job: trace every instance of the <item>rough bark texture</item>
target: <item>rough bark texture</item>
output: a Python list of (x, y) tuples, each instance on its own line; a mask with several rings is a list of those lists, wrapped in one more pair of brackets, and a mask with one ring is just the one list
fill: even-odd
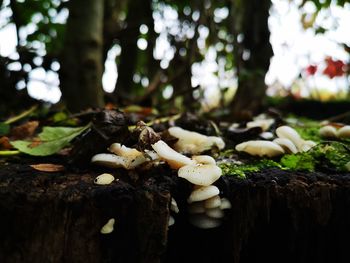
[(190, 226), (183, 220), (178, 220), (176, 225), (170, 229), (167, 256), (167, 262), (257, 262), (284, 262), (288, 263), (309, 262), (349, 262), (350, 258), (348, 247), (350, 240), (350, 174), (337, 175), (313, 174), (307, 174), (300, 172), (290, 172), (278, 170), (270, 170), (262, 173), (256, 173), (248, 176), (248, 180), (226, 177), (224, 181), (219, 182), (219, 187), (222, 191), (222, 195), (228, 197), (232, 203), (232, 209), (221, 227), (214, 230), (199, 230)]
[(67, 24), (67, 30), (65, 38), (65, 44), (61, 58), (61, 65), (60, 78), (63, 98), (69, 108), (73, 111), (78, 111), (88, 107), (94, 107), (103, 106), (103, 97), (102, 82), (101, 82), (103, 70), (102, 58), (103, 54), (103, 30), (104, 0), (76, 0), (69, 3), (69, 11), (70, 13)]
[[(284, 262), (288, 263), (309, 262), (333, 263), (349, 261), (348, 245), (350, 241), (350, 174), (329, 175), (317, 173), (288, 172), (274, 169), (248, 175), (246, 180), (226, 176), (215, 183), (221, 189), (221, 195), (229, 198), (232, 203), (232, 209), (227, 213), (222, 226), (216, 229), (206, 230), (196, 229), (187, 222), (186, 201), (191, 189), (190, 184), (179, 178), (166, 167), (161, 167), (149, 174), (141, 171), (127, 174), (123, 171), (114, 172), (119, 179), (108, 186), (97, 186), (93, 184), (94, 177), (103, 170), (89, 168), (90, 172), (81, 174), (61, 173), (44, 173), (35, 171), (26, 164), (1, 164), (0, 179), (0, 262), (22, 262), (177, 262)], [(167, 229), (169, 211), (168, 207), (171, 194), (177, 201), (181, 212), (175, 215), (175, 225)], [(116, 219), (115, 231), (107, 236), (99, 233), (102, 226), (112, 217)]]
[[(170, 195), (167, 189), (153, 186), (151, 182), (137, 186), (122, 179), (107, 186), (97, 186), (92, 183), (97, 173), (81, 174), (50, 174), (38, 172), (25, 165), (2, 165), (0, 176), (0, 263), (29, 262), (44, 263), (55, 262), (160, 262), (160, 255), (164, 252), (167, 236), (168, 206)], [(100, 228), (111, 218), (116, 218), (115, 229), (111, 234), (105, 235), (100, 234)]]
[(249, 119), (261, 109), (264, 100), (266, 88), (265, 81), (265, 75), (268, 70), (271, 56), (273, 54), (271, 45), (269, 41), (270, 35), (268, 24), (269, 11), (271, 3), (270, 0), (251, 0), (247, 1), (233, 1), (232, 15), (237, 18), (234, 19), (234, 33), (238, 39), (239, 33), (243, 38), (242, 43), (236, 42), (236, 47), (239, 51), (235, 54), (239, 80), (237, 92), (232, 103), (232, 111), (235, 118), (239, 120)]

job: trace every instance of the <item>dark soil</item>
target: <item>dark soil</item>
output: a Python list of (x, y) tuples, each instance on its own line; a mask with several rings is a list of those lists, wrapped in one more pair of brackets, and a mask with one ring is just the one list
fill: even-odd
[[(349, 246), (350, 242), (350, 174), (325, 174), (281, 171), (275, 169), (249, 174), (246, 180), (228, 176), (221, 179), (216, 183), (222, 191), (221, 195), (230, 199), (232, 206), (220, 228), (208, 230), (200, 230), (187, 223), (186, 207), (186, 199), (190, 192), (190, 184), (179, 178), (166, 165), (150, 172), (139, 171), (128, 174), (123, 170), (113, 172), (120, 179), (107, 186), (99, 186), (92, 184), (95, 176), (106, 171), (87, 166), (86, 172), (75, 172), (68, 164), (66, 172), (52, 173), (38, 172), (28, 166), (25, 160), (21, 163), (1, 163), (0, 175), (0, 263), (53, 262), (230, 262), (343, 262), (350, 262)], [(169, 203), (172, 195), (177, 201), (181, 212), (175, 216), (176, 223), (168, 229)], [(111, 217), (116, 219), (115, 231), (108, 235), (100, 235), (100, 229)]]

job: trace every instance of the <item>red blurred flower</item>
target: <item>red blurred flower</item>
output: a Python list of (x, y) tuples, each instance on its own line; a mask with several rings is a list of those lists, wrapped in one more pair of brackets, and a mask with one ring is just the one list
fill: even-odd
[(327, 57), (325, 60), (327, 65), (323, 72), (323, 74), (327, 75), (331, 79), (337, 76), (341, 76), (344, 75), (345, 71), (345, 65), (343, 61), (339, 60), (333, 60), (331, 57)]
[(308, 76), (309, 74), (310, 76), (315, 74), (317, 70), (317, 66), (315, 65), (310, 65), (305, 69)]

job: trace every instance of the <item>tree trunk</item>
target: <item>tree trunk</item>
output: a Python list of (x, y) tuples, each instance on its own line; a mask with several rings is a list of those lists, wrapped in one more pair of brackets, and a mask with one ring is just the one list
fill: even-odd
[(61, 56), (61, 64), (60, 79), (63, 98), (68, 108), (73, 111), (78, 111), (88, 107), (99, 107), (103, 106), (103, 95), (102, 82), (103, 66), (102, 62), (103, 44), (103, 24), (104, 4), (104, 0), (74, 0), (69, 3), (69, 16), (67, 24), (67, 30), (65, 38), (65, 47)]
[(148, 15), (151, 11), (151, 1), (147, 0), (133, 0), (129, 1), (128, 10), (126, 21), (126, 27), (121, 37), (120, 42), (121, 49), (120, 62), (118, 68), (118, 78), (114, 92), (114, 96), (119, 104), (125, 105), (131, 102), (137, 93), (137, 89), (133, 79), (135, 72), (138, 60), (138, 52), (137, 41), (140, 35), (139, 27), (143, 24), (148, 24), (149, 15)]
[(243, 43), (236, 42), (236, 61), (238, 69), (238, 88), (232, 104), (232, 113), (237, 120), (248, 119), (261, 110), (266, 94), (265, 75), (268, 70), (271, 56), (273, 54), (271, 45), (269, 41), (270, 35), (268, 24), (269, 11), (271, 3), (270, 0), (251, 0), (247, 1), (232, 1), (232, 16), (238, 14), (236, 19), (234, 19), (233, 29), (236, 39), (240, 33), (243, 37)]

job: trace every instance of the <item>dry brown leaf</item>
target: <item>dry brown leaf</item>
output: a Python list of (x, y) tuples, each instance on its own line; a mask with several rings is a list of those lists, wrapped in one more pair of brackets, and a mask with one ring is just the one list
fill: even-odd
[(44, 172), (57, 172), (62, 171), (66, 168), (62, 165), (60, 165), (48, 163), (43, 163), (41, 164), (36, 164), (30, 165), (33, 169)]
[(11, 135), (12, 139), (17, 140), (26, 139), (32, 137), (35, 131), (39, 125), (39, 122), (37, 121), (28, 121), (28, 122), (13, 128), (11, 131)]
[(40, 139), (41, 138), (34, 138), (33, 140), (28, 147), (30, 148), (34, 148), (40, 145), (42, 142)]
[(8, 150), (13, 148), (11, 144), (10, 143), (9, 138), (5, 136), (1, 136), (3, 137), (0, 137), (0, 149), (4, 150)]

